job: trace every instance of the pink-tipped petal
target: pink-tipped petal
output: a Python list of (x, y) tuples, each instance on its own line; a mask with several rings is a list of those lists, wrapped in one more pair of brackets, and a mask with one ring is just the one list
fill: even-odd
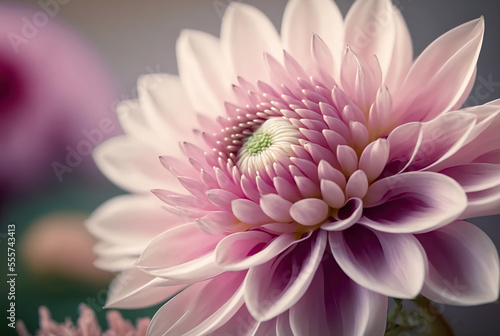
[(265, 214), (275, 220), (279, 222), (283, 222), (285, 223), (293, 221), (293, 219), (289, 211), (293, 203), (285, 199), (276, 194), (269, 194), (263, 195), (260, 199), (260, 205)]
[(328, 215), (329, 209), (328, 205), (323, 201), (319, 199), (313, 198), (308, 199), (304, 199), (294, 203), (291, 207), (290, 212), (291, 217), (300, 224), (308, 226), (312, 226), (320, 223), (326, 219)]
[(369, 182), (373, 182), (382, 172), (386, 165), (389, 157), (390, 146), (389, 142), (385, 139), (379, 139), (369, 144), (365, 149), (364, 149), (359, 161), (359, 169), (365, 173), (367, 178)]

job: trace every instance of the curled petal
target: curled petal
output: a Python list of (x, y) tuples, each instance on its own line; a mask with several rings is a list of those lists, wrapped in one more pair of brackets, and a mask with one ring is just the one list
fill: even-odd
[(359, 222), (380, 231), (406, 233), (426, 232), (445, 225), (458, 218), (467, 207), (467, 198), (464, 191), (456, 181), (442, 174), (427, 172), (409, 172), (376, 181), (370, 186), (364, 200), (366, 209)]
[(245, 280), (245, 302), (252, 316), (259, 321), (265, 321), (277, 316), (291, 307), (303, 296), (311, 282), (323, 256), (326, 244), (326, 233), (323, 231), (314, 234), (314, 236), (290, 249), (282, 256), (274, 260), (250, 269)]
[(285, 234), (275, 237), (262, 231), (249, 231), (232, 234), (226, 237), (217, 245), (215, 252), (216, 263), (220, 266), (227, 270), (241, 270), (248, 269), (256, 265), (262, 264), (274, 258), (294, 243), (297, 243), (294, 233)]
[(427, 267), (425, 253), (417, 240), (410, 234), (395, 234), (380, 232), (359, 225), (355, 225), (341, 232), (329, 232), (329, 238), (330, 246), (335, 259), (346, 274), (360, 285), (373, 291), (388, 296), (400, 298), (413, 298), (419, 293), (423, 285)]

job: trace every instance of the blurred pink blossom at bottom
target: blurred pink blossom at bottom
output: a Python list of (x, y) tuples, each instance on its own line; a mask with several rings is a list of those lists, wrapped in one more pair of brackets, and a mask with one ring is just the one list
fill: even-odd
[[(45, 307), (41, 306), (39, 310), (40, 320), (40, 328), (35, 335), (40, 336), (128, 336), (145, 336), (150, 320), (149, 318), (144, 318), (138, 319), (135, 327), (130, 321), (124, 319), (118, 311), (109, 311), (106, 315), (109, 329), (103, 333), (99, 325), (94, 311), (82, 303), (79, 308), (80, 315), (75, 326), (68, 317), (65, 322), (60, 324), (52, 320), (49, 310)], [(17, 325), (17, 329), (19, 336), (32, 336), (21, 321)]]

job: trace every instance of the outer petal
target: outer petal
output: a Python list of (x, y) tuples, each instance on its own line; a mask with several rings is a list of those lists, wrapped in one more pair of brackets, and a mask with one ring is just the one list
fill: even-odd
[(461, 111), (475, 116), (477, 121), (461, 147), (445, 160), (432, 168), (435, 171), (439, 171), (445, 168), (465, 164), (474, 161), (479, 163), (483, 162), (480, 157), (499, 149), (500, 145), (500, 132), (497, 131), (500, 127), (500, 100), (496, 100), (484, 105), (473, 107)]
[(364, 288), (356, 284), (341, 270), (332, 257), (328, 256), (319, 267), (309, 288), (299, 301), (290, 310), (290, 324), (294, 335), (343, 335), (347, 336), (356, 335), (382, 335), (385, 329), (387, 305), (387, 298)]
[(326, 232), (320, 231), (307, 241), (297, 245), (292, 249), (273, 260), (265, 264), (254, 267), (249, 272), (245, 280), (245, 302), (253, 317), (260, 321), (265, 321), (277, 316), (285, 311), (295, 304), (302, 296), (305, 292), (310, 284), (323, 255), (326, 244)]
[[(222, 238), (222, 236), (216, 235), (209, 235), (199, 230), (195, 223), (190, 223), (172, 229), (160, 235), (149, 244), (144, 251), (138, 261), (137, 266), (147, 271), (151, 274), (172, 279), (183, 280), (191, 283), (202, 280), (221, 273), (221, 269), (215, 265), (214, 249), (217, 244)], [(185, 246), (191, 247), (186, 250)], [(183, 250), (183, 254), (178, 252)]]
[(390, 0), (358, 0), (353, 4), (348, 13), (345, 20), (346, 42), (353, 50), (354, 52), (362, 61), (367, 62), (375, 55), (379, 61), (382, 72), (384, 75), (389, 72), (396, 39), (396, 22), (395, 11)]
[(124, 136), (119, 136), (106, 141), (96, 148), (93, 153), (93, 157), (98, 167), (112, 182), (128, 191), (135, 192), (148, 192), (152, 189), (157, 188), (175, 190), (180, 189), (174, 176), (168, 173), (162, 166), (159, 159), (159, 153), (149, 146)]
[(404, 80), (413, 62), (413, 47), (411, 38), (405, 21), (398, 9), (394, 8), (394, 20), (396, 33), (394, 46), (390, 64), (390, 68), (385, 77), (385, 84), (393, 94), (397, 92)]
[(215, 251), (216, 263), (228, 270), (238, 270), (249, 269), (250, 267), (264, 263), (274, 258), (286, 249), (296, 241), (294, 233), (285, 234), (275, 237), (267, 233), (260, 231), (247, 231), (245, 232), (235, 233), (222, 239)]
[(360, 225), (356, 225), (342, 232), (329, 232), (329, 238), (330, 246), (335, 259), (346, 274), (360, 285), (371, 290), (384, 295), (401, 298), (413, 298), (419, 293), (423, 285), (427, 266), (425, 254), (420, 244), (412, 235), (383, 233), (366, 228)]
[(484, 28), (484, 19), (480, 18), (469, 22), (457, 27), (443, 35), (426, 48), (413, 65), (401, 89), (401, 93), (396, 96), (395, 109), (402, 111), (401, 122), (405, 122), (417, 120), (430, 120), (455, 106), (469, 86), (470, 80), (474, 73), (483, 38)]
[[(234, 272), (232, 273), (226, 273), (211, 280), (198, 292), (196, 297), (189, 306), (178, 307), (174, 299), (163, 306), (155, 315), (148, 330), (148, 335), (188, 335), (195, 336), (208, 334), (215, 330), (233, 317), (243, 304), (243, 292), (242, 283), (246, 272)], [(177, 315), (179, 310), (185, 312), (176, 320), (171, 319), (170, 315)]]
[(227, 335), (250, 336), (254, 336), (257, 329), (260, 323), (255, 320), (248, 311), (245, 305), (242, 305), (240, 309), (223, 325), (212, 333), (209, 335), (212, 336)]
[(416, 236), (426, 251), (429, 262), (429, 271), (425, 283), (422, 294), (434, 301), (454, 305), (474, 305), (492, 302), (498, 299), (500, 284), (498, 253), (493, 243), (487, 235), (474, 225), (463, 221), (457, 221), (449, 225), (434, 231)]
[[(182, 223), (182, 219), (162, 209), (161, 204), (155, 197), (147, 195), (124, 195), (113, 198), (102, 205), (89, 217), (86, 223), (88, 230), (102, 241), (100, 251), (96, 251), (99, 256), (98, 264), (102, 266), (108, 265), (112, 266), (112, 271), (122, 270), (120, 266), (127, 268), (133, 264), (150, 241), (163, 232)], [(117, 261), (122, 258), (125, 263)]]
[(110, 285), (106, 304), (106, 308), (139, 308), (146, 307), (157, 304), (168, 299), (186, 287), (186, 285), (170, 285), (168, 280), (158, 278), (150, 275), (137, 268), (131, 268), (117, 276)]
[[(154, 74), (141, 76), (138, 81), (138, 94), (141, 107), (148, 126), (161, 141), (162, 149), (168, 146), (170, 155), (174, 155), (173, 151), (179, 150), (177, 144), (181, 135), (184, 141), (188, 141), (192, 136), (192, 130), (198, 125), (197, 122), (196, 114), (178, 76), (166, 74)], [(183, 110), (183, 114), (178, 112)]]
[(424, 232), (443, 226), (458, 218), (467, 207), (467, 199), (464, 191), (456, 181), (442, 174), (427, 172), (409, 172), (379, 180), (371, 185), (364, 199), (365, 211), (359, 222), (377, 230), (385, 232), (413, 233)]
[(184, 30), (181, 34), (177, 42), (177, 58), (179, 66), (179, 72), (181, 80), (192, 103), (195, 110), (206, 114), (215, 117), (219, 116), (224, 107), (223, 102), (227, 99), (230, 94), (232, 74), (223, 55), (219, 40), (215, 37), (206, 33), (197, 31), (188, 31)]
[(223, 50), (228, 60), (233, 67), (235, 73), (254, 84), (258, 80), (263, 80), (267, 78), (264, 57), (264, 51), (279, 59), (282, 51), (280, 38), (276, 30), (270, 20), (259, 10), (251, 6), (244, 4), (235, 2), (229, 6), (223, 18), (221, 30), (221, 42)]
[[(293, 0), (288, 2), (283, 18), (281, 32), (284, 49), (290, 52), (295, 59), (301, 64), (304, 69), (309, 69), (313, 66), (311, 54), (311, 45), (313, 34), (318, 35), (330, 50), (333, 55), (335, 71), (339, 67), (344, 44), (343, 43), (344, 31), (342, 15), (334, 2), (330, 0)], [(323, 69), (326, 73), (331, 73), (334, 69)]]

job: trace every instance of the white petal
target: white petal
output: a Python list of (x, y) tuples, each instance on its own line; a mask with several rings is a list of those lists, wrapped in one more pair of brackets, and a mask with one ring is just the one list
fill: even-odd
[(137, 268), (132, 268), (118, 275), (110, 285), (106, 304), (106, 308), (140, 308), (152, 306), (168, 299), (186, 287), (186, 285), (170, 285), (168, 280), (158, 278), (150, 275)]
[(224, 102), (228, 98), (231, 93), (231, 81), (233, 76), (223, 55), (219, 40), (215, 37), (209, 34), (203, 32), (197, 31), (184, 30), (177, 41), (176, 47), (180, 78), (190, 100), (195, 110), (208, 115), (214, 118), (223, 114)]
[[(311, 54), (311, 42), (314, 34), (318, 35), (330, 50), (334, 58), (334, 63), (335, 69), (324, 69), (325, 72), (330, 73), (335, 70), (337, 71), (340, 64), (341, 54), (344, 48), (343, 37), (344, 33), (343, 20), (342, 15), (334, 2), (330, 0), (293, 0), (288, 2), (283, 16), (281, 32), (283, 41), (284, 49), (291, 53), (294, 58), (301, 64), (304, 69), (309, 69), (313, 66)], [(338, 78), (335, 75), (331, 77)]]
[(178, 76), (166, 74), (151, 74), (141, 76), (138, 81), (138, 90), (139, 100), (146, 120), (149, 126), (154, 132), (156, 138), (162, 139), (160, 143), (156, 145), (162, 148), (169, 148), (168, 155), (174, 155), (181, 152), (178, 144), (179, 140), (186, 141), (190, 141), (194, 136), (193, 131), (198, 125), (196, 114)]
[(221, 30), (221, 42), (223, 50), (228, 60), (233, 67), (234, 73), (253, 83), (259, 80), (265, 80), (267, 77), (264, 59), (264, 51), (278, 59), (280, 59), (282, 51), (281, 42), (278, 34), (275, 28), (269, 19), (259, 10), (251, 6), (237, 2), (233, 2), (228, 8), (223, 18)]
[[(222, 270), (215, 265), (215, 257), (213, 252), (217, 244), (222, 238), (222, 236), (216, 235), (210, 235), (199, 230), (195, 223), (190, 223), (168, 230), (153, 240), (146, 248), (140, 257), (137, 266), (157, 276), (192, 282), (203, 280), (212, 276), (219, 274)], [(188, 249), (184, 248), (187, 246), (191, 247)]]
[(390, 0), (358, 0), (351, 7), (345, 19), (346, 42), (361, 60), (365, 62), (375, 54), (379, 61), (384, 76), (389, 72), (396, 39), (396, 21), (393, 7)]
[(176, 178), (169, 173), (161, 164), (159, 158), (159, 153), (149, 146), (124, 136), (119, 136), (108, 140), (101, 144), (94, 150), (93, 155), (94, 160), (99, 168), (113, 183), (126, 190), (133, 192), (149, 192), (149, 190), (159, 188), (173, 190), (179, 190), (179, 186), (176, 181)]

